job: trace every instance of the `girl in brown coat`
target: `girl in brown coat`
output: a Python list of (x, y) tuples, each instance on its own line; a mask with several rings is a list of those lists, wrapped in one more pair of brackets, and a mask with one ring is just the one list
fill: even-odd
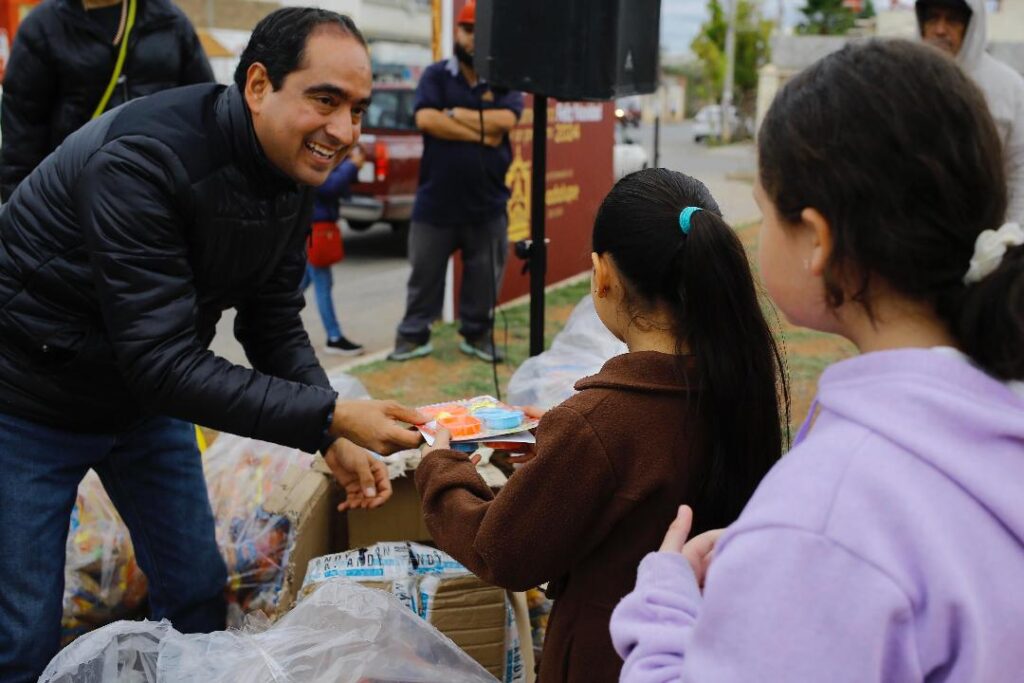
[(716, 202), (700, 181), (666, 169), (647, 169), (621, 179), (602, 203), (594, 225), (592, 290), (598, 315), (609, 330), (628, 345), (629, 352), (609, 360), (598, 374), (575, 384), (580, 393), (546, 413), (537, 429), (535, 456), (515, 473), (496, 498), (480, 477), (469, 457), (448, 448), (448, 435), (441, 433), (415, 473), (428, 527), (438, 545), (486, 581), (518, 591), (548, 582), (547, 594), (555, 598), (540, 666), (540, 683), (617, 681), (622, 662), (613, 650), (607, 627), (612, 610), (634, 585), (637, 566), (646, 553), (658, 549), (665, 525), (685, 502), (698, 511), (697, 530), (724, 527), (733, 521), (783, 448), (780, 398), (789, 406), (783, 363), (761, 308), (744, 250), (735, 233), (723, 222)]

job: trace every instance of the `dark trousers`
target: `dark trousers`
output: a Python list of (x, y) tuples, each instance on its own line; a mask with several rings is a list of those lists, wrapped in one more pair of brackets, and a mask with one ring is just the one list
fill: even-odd
[(463, 272), (459, 302), (460, 334), (468, 339), (474, 339), (491, 332), (491, 310), (503, 277), (508, 247), (507, 215), (503, 214), (486, 222), (470, 224), (438, 225), (415, 221), (411, 224), (409, 236), (409, 256), (413, 268), (408, 282), (406, 313), (398, 328), (398, 337), (420, 344), (429, 341), (431, 324), (442, 315), (447, 263), (449, 256), (461, 249)]
[(83, 434), (64, 431), (0, 413), (0, 682), (13, 683), (35, 682), (60, 645), (66, 540), (78, 485), (90, 467), (94, 469), (128, 528), (138, 563), (147, 577), (152, 619), (168, 618), (180, 632), (205, 632), (224, 629), (226, 568), (216, 543), (213, 518), (193, 425), (166, 417), (147, 419), (131, 431), (114, 434)]

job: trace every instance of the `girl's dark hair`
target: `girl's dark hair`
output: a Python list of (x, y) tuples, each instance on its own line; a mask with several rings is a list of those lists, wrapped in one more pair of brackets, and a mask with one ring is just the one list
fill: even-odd
[(244, 91), (248, 68), (254, 63), (261, 63), (265, 67), (274, 90), (278, 90), (286, 76), (301, 67), (304, 62), (307, 39), (313, 31), (323, 25), (333, 26), (358, 41), (363, 47), (367, 46), (366, 40), (350, 17), (328, 10), (306, 7), (288, 7), (272, 11), (256, 25), (242, 54), (234, 75), (235, 85)]
[[(825, 276), (827, 301), (837, 308), (847, 295), (873, 313), (868, 295), (870, 282), (876, 277), (907, 297), (932, 305), (964, 350), (980, 367), (1000, 379), (1024, 379), (1024, 247), (1010, 248), (997, 271), (972, 286), (963, 284), (979, 233), (1000, 227), (1006, 214), (1007, 190), (1002, 147), (983, 94), (948, 56), (931, 47), (898, 40), (876, 40), (846, 46), (797, 75), (776, 96), (759, 133), (760, 180), (784, 222), (798, 222), (803, 208), (814, 207), (830, 222), (834, 250)], [(844, 293), (839, 282), (857, 282), (854, 292)]]
[[(723, 527), (735, 520), (765, 474), (783, 453), (783, 423), (788, 434), (789, 394), (784, 361), (762, 309), (745, 251), (735, 232), (723, 220), (717, 204), (704, 184), (681, 173), (659, 168), (640, 171), (621, 178), (601, 205), (594, 225), (593, 248), (597, 254), (609, 254), (626, 283), (628, 304), (635, 319), (642, 316), (644, 308), (663, 302), (674, 312), (674, 333), (681, 347), (688, 345), (693, 358), (699, 383), (694, 394), (695, 416), (707, 427), (698, 480), (699, 488), (693, 505), (699, 529)], [(692, 215), (688, 235), (680, 229), (680, 212), (689, 205), (704, 209)]]

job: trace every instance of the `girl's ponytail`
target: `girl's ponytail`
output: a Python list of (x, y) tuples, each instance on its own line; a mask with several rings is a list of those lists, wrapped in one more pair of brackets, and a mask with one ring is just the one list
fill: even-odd
[[(1003, 380), (1024, 380), (1024, 245), (1017, 244), (1008, 247), (994, 270), (968, 283), (963, 293), (947, 303), (940, 300), (938, 312), (950, 322), (954, 334), (960, 343), (964, 352), (989, 374)], [(1000, 230), (1015, 226), (1011, 223)]]
[(708, 454), (694, 511), (704, 529), (724, 526), (734, 521), (768, 470), (780, 456), (784, 447), (783, 431), (789, 423), (789, 394), (783, 357), (762, 308), (745, 251), (735, 232), (715, 212), (699, 211), (690, 216), (687, 239), (669, 273), (671, 282), (665, 284), (674, 292), (685, 337), (695, 358), (700, 384), (699, 412), (708, 430)]
[(726, 526), (735, 520), (760, 481), (782, 453), (789, 420), (789, 397), (783, 359), (763, 313), (746, 253), (734, 231), (722, 220), (718, 206), (704, 185), (689, 176), (665, 169), (649, 169), (631, 174), (619, 181), (601, 205), (594, 227), (594, 252), (609, 253), (628, 284), (631, 296), (638, 298), (638, 311), (657, 302), (672, 308), (676, 338), (694, 357), (699, 383), (692, 406), (697, 421), (704, 426), (703, 458), (699, 466), (695, 528), (704, 529)]

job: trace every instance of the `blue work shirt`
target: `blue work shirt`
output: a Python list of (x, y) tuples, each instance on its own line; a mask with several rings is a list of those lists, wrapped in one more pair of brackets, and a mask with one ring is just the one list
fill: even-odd
[(337, 222), (339, 215), (339, 199), (351, 197), (351, 185), (356, 181), (359, 170), (357, 166), (346, 158), (342, 163), (331, 172), (325, 182), (316, 189), (312, 222)]
[[(436, 224), (464, 224), (491, 220), (505, 212), (509, 194), (505, 179), (512, 157), (508, 135), (497, 148), (474, 142), (444, 140), (423, 132), (424, 143), (418, 187), (413, 213), (413, 220)], [(414, 107), (416, 111), (426, 108), (442, 110), (459, 107), (477, 110), (509, 109), (519, 116), (523, 108), (522, 93), (494, 91), (484, 80), (471, 87), (460, 71), (456, 57), (430, 65), (425, 69), (417, 87)]]

